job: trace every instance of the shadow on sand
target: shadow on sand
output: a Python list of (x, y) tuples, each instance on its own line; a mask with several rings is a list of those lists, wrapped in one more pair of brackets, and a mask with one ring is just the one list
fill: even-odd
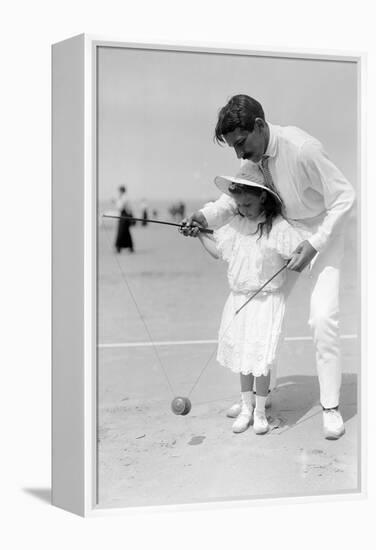
[[(319, 405), (319, 388), (317, 376), (310, 376), (296, 375), (279, 378), (277, 382), (277, 386), (273, 393), (272, 409), (274, 414), (281, 415), (288, 426), (292, 426), (298, 423), (313, 408)], [(340, 409), (344, 422), (349, 420), (357, 413), (357, 375), (353, 373), (345, 373), (342, 378), (342, 382), (340, 402)]]

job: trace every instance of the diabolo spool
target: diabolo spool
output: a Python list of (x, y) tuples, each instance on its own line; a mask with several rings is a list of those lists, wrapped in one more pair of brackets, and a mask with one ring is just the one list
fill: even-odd
[(186, 397), (182, 397), (178, 396), (180, 397), (175, 397), (171, 403), (171, 408), (175, 415), (186, 415), (190, 412), (191, 408), (191, 404), (190, 400)]

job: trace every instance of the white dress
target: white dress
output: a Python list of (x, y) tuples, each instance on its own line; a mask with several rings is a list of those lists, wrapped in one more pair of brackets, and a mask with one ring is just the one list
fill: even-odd
[(214, 237), (219, 254), (228, 264), (228, 280), (231, 292), (224, 307), (219, 331), (217, 359), (220, 364), (229, 368), (234, 372), (256, 376), (267, 375), (275, 359), (281, 335), (285, 308), (285, 300), (283, 289), (286, 278), (286, 271), (283, 271), (254, 298), (235, 316), (235, 313), (246, 301), (254, 293), (284, 265), (295, 249), (308, 235), (301, 227), (293, 226), (280, 216), (275, 219), (268, 237), (265, 229), (262, 237), (256, 232), (259, 221), (253, 221), (237, 214), (229, 223), (214, 232)]

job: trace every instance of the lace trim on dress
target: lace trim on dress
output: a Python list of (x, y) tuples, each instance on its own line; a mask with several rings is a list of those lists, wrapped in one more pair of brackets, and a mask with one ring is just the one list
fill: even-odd
[[(246, 375), (251, 373), (255, 376), (267, 375), (271, 364), (276, 360), (276, 351), (279, 334), (275, 334), (273, 340), (277, 344), (274, 346), (270, 346), (270, 342), (261, 341), (261, 340), (250, 341), (245, 344), (240, 345), (226, 341), (222, 341), (222, 345), (218, 350), (217, 359), (220, 364), (231, 369), (235, 373), (241, 373)], [(245, 367), (249, 364), (249, 368)]]

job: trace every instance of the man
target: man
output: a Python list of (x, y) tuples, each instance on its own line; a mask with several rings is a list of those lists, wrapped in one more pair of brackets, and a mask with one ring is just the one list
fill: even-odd
[[(323, 424), (324, 434), (327, 439), (337, 439), (342, 436), (345, 430), (342, 417), (338, 409), (341, 380), (339, 333), (338, 329), (340, 265), (343, 254), (343, 236), (345, 219), (354, 202), (354, 190), (335, 165), (329, 160), (319, 141), (298, 128), (277, 126), (266, 122), (264, 112), (260, 103), (247, 95), (237, 95), (232, 97), (219, 113), (215, 133), (217, 143), (224, 143), (233, 148), (241, 163), (241, 170), (246, 172), (248, 163), (258, 163), (268, 185), (279, 193), (284, 204), (284, 213), (289, 219), (298, 221), (311, 231), (312, 236), (297, 247), (288, 266), (290, 270), (300, 272), (310, 264), (310, 277), (312, 284), (309, 324), (313, 331), (313, 337), (316, 349), (316, 360), (320, 389), (320, 400), (323, 411)], [(231, 198), (224, 194), (216, 202), (210, 203), (184, 220), (185, 234), (196, 236), (199, 227), (218, 227), (227, 223), (235, 213), (235, 204)]]

